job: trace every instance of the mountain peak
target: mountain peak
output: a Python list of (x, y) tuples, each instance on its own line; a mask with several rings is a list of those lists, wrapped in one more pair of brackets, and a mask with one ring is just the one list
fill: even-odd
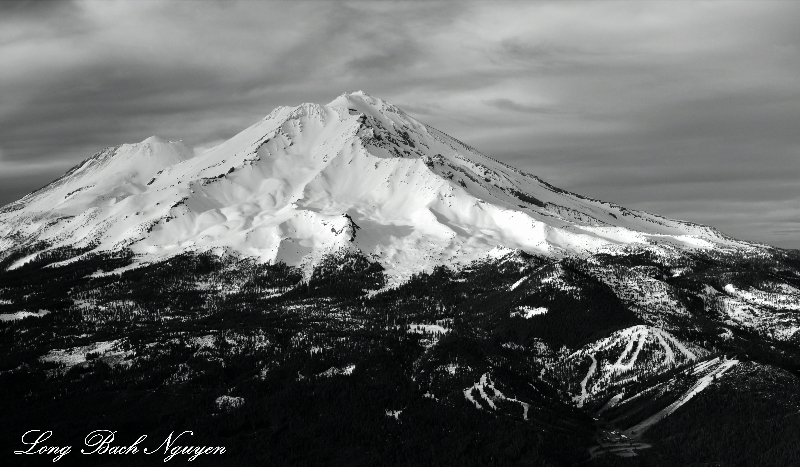
[(140, 144), (148, 144), (152, 143), (163, 144), (169, 143), (170, 142), (156, 135), (152, 135), (141, 142)]
[(348, 93), (348, 92), (343, 93), (339, 95), (336, 99), (327, 105), (332, 105), (335, 101), (341, 98), (362, 98), (366, 97), (368, 98), (373, 98), (365, 92), (361, 90), (356, 91)]
[[(667, 255), (675, 249), (711, 248), (741, 245), (706, 227), (665, 218), (582, 197), (551, 186), (532, 175), (507, 166), (414, 119), (390, 103), (360, 91), (342, 94), (326, 106), (311, 104), (281, 108), (225, 142), (196, 156), (182, 144), (154, 136), (138, 144), (110, 148), (26, 200), (24, 208), (0, 214), (0, 245), (7, 231), (27, 240), (50, 239), (58, 245), (91, 244), (102, 250), (128, 248), (156, 260), (188, 250), (201, 251), (221, 248), (263, 261), (299, 265), (341, 247), (356, 249), (380, 263), (390, 276), (402, 277), (443, 264), (456, 265), (487, 257), (499, 248), (557, 256), (620, 250), (627, 247), (656, 249)], [(358, 234), (342, 234), (342, 212), (358, 228)]]
[(388, 107), (395, 108), (394, 106), (383, 100), (369, 95), (361, 90), (351, 93), (343, 93), (325, 106), (330, 107), (346, 107), (364, 113), (370, 114), (376, 111), (380, 112)]

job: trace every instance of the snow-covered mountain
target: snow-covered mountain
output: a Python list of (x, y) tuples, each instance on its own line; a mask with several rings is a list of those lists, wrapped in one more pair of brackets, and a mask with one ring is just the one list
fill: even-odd
[[(96, 252), (129, 248), (143, 261), (159, 260), (186, 251), (217, 251), (256, 258), (262, 262), (284, 262), (290, 265), (311, 264), (327, 253), (342, 249), (357, 250), (382, 265), (390, 277), (401, 278), (439, 264), (461, 264), (509, 249), (550, 256), (602, 252), (638, 245), (668, 253), (676, 249), (759, 248), (754, 245), (729, 239), (712, 228), (670, 219), (583, 197), (551, 186), (531, 174), (514, 169), (417, 120), (391, 104), (361, 92), (341, 95), (326, 105), (309, 104), (279, 108), (229, 140), (197, 155), (182, 143), (151, 137), (140, 143), (108, 148), (81, 163), (61, 178), (0, 210), (0, 250), (8, 252), (27, 247), (30, 251), (67, 246)], [(20, 265), (33, 257), (33, 253), (18, 260)]]
[[(80, 439), (95, 418), (111, 429), (128, 426), (159, 428), (163, 419), (178, 419), (233, 447), (219, 465), (379, 464), (384, 465), (689, 465), (706, 458), (718, 465), (797, 465), (800, 430), (800, 252), (733, 240), (710, 228), (669, 219), (572, 194), (483, 155), (384, 102), (359, 92), (340, 96), (329, 104), (283, 107), (221, 145), (202, 151), (156, 138), (103, 150), (49, 185), (0, 210), (0, 442), (15, 442), (31, 426), (59, 426), (59, 439)], [(612, 456), (642, 458), (629, 464)]]

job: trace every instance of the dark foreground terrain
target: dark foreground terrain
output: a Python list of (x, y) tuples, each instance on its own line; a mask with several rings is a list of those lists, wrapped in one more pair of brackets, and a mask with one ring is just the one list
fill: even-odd
[[(131, 256), (80, 256), (72, 262), (58, 263), (81, 252), (59, 251), (9, 270), (16, 257), (6, 258), (0, 270), (0, 390), (0, 451), (3, 465), (51, 465), (55, 455), (15, 455), (27, 430), (53, 430), (46, 444), (73, 448), (54, 465), (161, 465), (168, 454), (81, 455), (87, 433), (100, 429), (116, 431), (115, 444), (129, 445), (142, 435), (149, 435), (139, 446), (155, 451), (172, 432), (193, 431), (175, 445), (225, 446), (225, 454), (198, 456), (191, 465), (603, 466), (800, 466), (800, 332), (800, 294), (800, 258), (796, 252), (776, 250), (773, 255), (750, 258), (694, 255), (665, 259), (634, 251), (627, 255), (555, 260), (515, 253), (458, 270), (442, 268), (415, 276), (401, 286), (387, 289), (381, 267), (356, 254), (332, 255), (308, 276), (284, 264), (268, 265), (210, 255), (182, 255), (161, 263), (133, 268)], [(179, 454), (167, 464), (186, 463), (190, 455)]]

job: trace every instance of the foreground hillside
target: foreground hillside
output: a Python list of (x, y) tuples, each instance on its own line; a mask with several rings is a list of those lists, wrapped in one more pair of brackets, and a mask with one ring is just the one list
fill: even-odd
[[(200, 465), (573, 465), (685, 465), (696, 459), (711, 465), (793, 465), (800, 454), (793, 442), (800, 433), (798, 326), (793, 308), (800, 301), (797, 252), (779, 252), (768, 258), (685, 256), (678, 265), (644, 254), (557, 259), (512, 252), (458, 269), (437, 268), (389, 290), (379, 264), (349, 253), (324, 258), (306, 281), (302, 269), (208, 254), (177, 256), (165, 262), (108, 274), (132, 262), (131, 256), (96, 256), (53, 267), (62, 259), (55, 255), (0, 273), (1, 352), (0, 369), (3, 453), (31, 426), (45, 426), (76, 443), (99, 425), (113, 429), (128, 443), (144, 432), (161, 439), (173, 430), (193, 429), (198, 443), (228, 446), (225, 459), (197, 459)], [(59, 464), (102, 465), (102, 459), (69, 457)], [(152, 459), (132, 458), (124, 462), (148, 464)], [(36, 461), (16, 456), (14, 466)]]

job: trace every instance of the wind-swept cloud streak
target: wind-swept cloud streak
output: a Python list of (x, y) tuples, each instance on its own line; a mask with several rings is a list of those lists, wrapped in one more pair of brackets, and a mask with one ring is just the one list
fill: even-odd
[(712, 225), (732, 236), (800, 249), (800, 133), (795, 130), (800, 117), (800, 6), (794, 2), (273, 2), (34, 1), (0, 3), (0, 133), (0, 205), (10, 202), (48, 182), (82, 159), (107, 146), (140, 141), (152, 134), (198, 146), (229, 137), (280, 105), (330, 101), (340, 93), (360, 89), (394, 103), (420, 119), (494, 156), (568, 190), (665, 215)]

